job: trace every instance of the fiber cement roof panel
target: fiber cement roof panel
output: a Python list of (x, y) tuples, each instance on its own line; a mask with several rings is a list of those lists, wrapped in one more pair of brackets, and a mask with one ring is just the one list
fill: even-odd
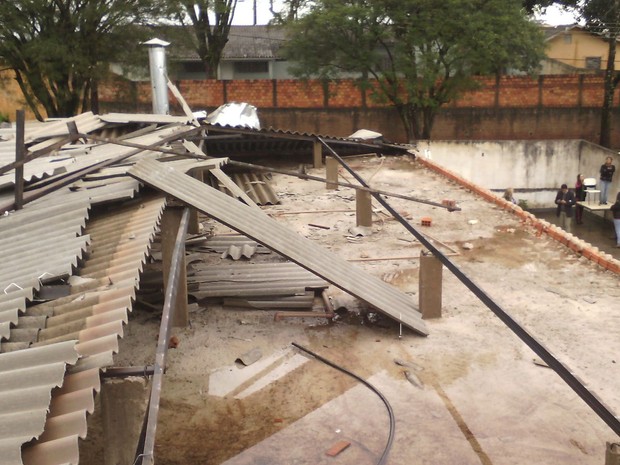
[(32, 143), (38, 140), (42, 140), (61, 137), (70, 135), (67, 123), (73, 122), (77, 125), (78, 132), (87, 133), (105, 127), (107, 123), (104, 122), (99, 116), (95, 115), (91, 112), (86, 112), (74, 117), (49, 120), (31, 130), (26, 129), (25, 140), (26, 144)]
[(77, 339), (75, 349), (81, 357), (66, 377), (62, 389), (55, 391), (49, 407), (50, 411), (44, 432), (39, 439), (28, 444), (23, 453), (23, 462), (41, 465), (64, 463), (78, 463), (79, 455), (78, 438), (86, 436), (86, 414), (94, 410), (94, 393), (100, 389), (99, 370), (113, 363), (113, 353), (118, 352), (118, 338), (123, 336), (123, 327), (128, 321), (127, 312), (131, 310), (132, 300), (135, 296), (136, 278), (125, 282), (119, 282), (117, 271), (120, 265), (122, 275), (127, 272), (137, 274), (147, 256), (148, 249), (156, 231), (165, 203), (165, 196), (158, 195), (141, 199), (92, 217), (87, 224), (85, 230), (91, 236), (91, 253), (84, 260), (84, 277), (93, 276), (88, 270), (96, 271), (97, 275), (106, 276), (106, 289), (94, 289), (29, 307), (26, 314), (47, 316), (46, 325), (38, 332), (38, 341), (32, 345), (42, 349), (65, 339)]
[(420, 334), (427, 335), (426, 326), (410, 297), (376, 277), (366, 273), (307, 239), (292, 232), (284, 226), (263, 213), (245, 205), (191, 177), (163, 164), (150, 160), (143, 160), (132, 167), (129, 173), (144, 182), (173, 196), (179, 200), (196, 208), (235, 230), (248, 236), (295, 262), (333, 284), (367, 303)]
[(109, 114), (100, 115), (101, 120), (108, 123), (148, 123), (169, 124), (173, 123), (182, 124), (190, 124), (193, 119), (186, 116), (180, 116), (140, 113), (142, 114), (116, 113), (107, 113)]
[(21, 452), (22, 445), (34, 438), (39, 437), (43, 432), (53, 387), (62, 386), (67, 364), (76, 363), (78, 356), (75, 347), (76, 341), (69, 341), (41, 348), (33, 348), (4, 354), (0, 354), (0, 455), (3, 465), (22, 465)]
[[(87, 246), (88, 237), (82, 235), (82, 229), (88, 216), (89, 205), (88, 200), (78, 196), (73, 200), (68, 196), (62, 204), (42, 201), (28, 205), (22, 210), (16, 211), (7, 216), (0, 217), (0, 228), (3, 233), (0, 242), (0, 254), (3, 258), (3, 266), (0, 272), (0, 289), (14, 291), (20, 288), (32, 287), (38, 290), (41, 279), (72, 274), (72, 269), (77, 263), (77, 258), (82, 256)], [(56, 225), (64, 227), (58, 231)]]
[[(233, 173), (227, 174), (235, 185), (249, 197), (253, 203), (260, 205), (273, 205), (281, 203), (277, 196), (270, 183), (263, 173), (245, 172), (240, 173)], [(219, 182), (212, 182), (213, 187), (217, 187), (221, 191), (225, 193), (230, 191), (226, 185)], [(214, 169), (210, 172), (214, 173)]]

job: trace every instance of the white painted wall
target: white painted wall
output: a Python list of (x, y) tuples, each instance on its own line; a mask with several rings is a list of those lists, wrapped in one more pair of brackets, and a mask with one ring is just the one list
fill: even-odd
[(620, 156), (616, 152), (582, 140), (555, 140), (533, 141), (506, 140), (504, 141), (418, 141), (418, 156), (428, 157), (435, 162), (471, 181), (495, 192), (500, 196), (507, 187), (514, 187), (516, 199), (527, 200), (529, 208), (552, 208), (557, 191), (563, 182), (573, 189), (578, 173), (599, 179), (599, 169), (608, 155), (613, 157), (616, 170), (608, 201), (613, 201), (620, 188)]

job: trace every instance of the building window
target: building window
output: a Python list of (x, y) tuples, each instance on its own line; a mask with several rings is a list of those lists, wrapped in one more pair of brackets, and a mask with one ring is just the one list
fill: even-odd
[(568, 33), (564, 33), (563, 38), (565, 44), (571, 44), (572, 42), (572, 34)]
[(585, 60), (585, 65), (586, 69), (595, 69), (597, 70), (601, 68), (601, 57), (586, 57)]
[(197, 62), (183, 62), (182, 65), (182, 71), (185, 73), (205, 73), (206, 67), (204, 63), (200, 61), (195, 61)]
[(239, 61), (234, 63), (234, 69), (235, 73), (244, 74), (250, 74), (269, 73), (269, 63), (266, 61)]

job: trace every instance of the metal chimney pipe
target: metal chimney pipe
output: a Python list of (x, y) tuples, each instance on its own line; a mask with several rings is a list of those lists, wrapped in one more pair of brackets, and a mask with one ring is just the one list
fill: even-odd
[(166, 58), (165, 47), (171, 44), (159, 39), (152, 39), (142, 44), (149, 48), (149, 64), (152, 88), (153, 110), (153, 114), (169, 114), (169, 107), (167, 83)]

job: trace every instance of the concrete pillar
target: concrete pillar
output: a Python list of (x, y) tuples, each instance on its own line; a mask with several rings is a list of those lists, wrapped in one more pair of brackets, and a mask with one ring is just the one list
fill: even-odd
[(322, 155), (322, 145), (319, 141), (314, 141), (313, 144), (313, 167), (316, 168), (320, 168), (323, 166)]
[(605, 465), (620, 465), (620, 443), (613, 443), (607, 442), (606, 446)]
[(147, 379), (136, 377), (121, 379), (109, 379), (102, 383), (101, 396), (102, 418), (104, 441), (104, 465), (130, 465), (134, 463), (136, 451), (149, 398), (149, 384)]
[[(168, 275), (171, 264), (171, 260), (180, 223), (183, 211), (183, 207), (169, 207), (166, 208), (162, 217), (161, 228), (162, 262), (163, 266), (164, 292), (167, 287)], [(185, 248), (183, 244), (183, 255), (175, 302), (173, 304), (174, 311), (171, 317), (173, 326), (187, 326), (189, 321), (188, 312), (187, 285), (187, 280), (185, 256)]]
[(327, 181), (326, 188), (328, 190), (336, 190), (338, 186), (337, 187), (338, 177), (338, 173), (339, 163), (335, 158), (331, 157), (326, 157), (326, 177)]
[(419, 305), (423, 319), (438, 318), (442, 317), (442, 274), (443, 266), (441, 262), (429, 252), (425, 251), (421, 251), (420, 257), (419, 280)]
[(356, 225), (366, 227), (372, 227), (372, 197), (370, 192), (364, 190), (356, 189)]
[[(200, 227), (198, 210), (190, 207), (190, 215), (188, 221), (188, 234), (200, 234)], [(193, 177), (201, 182), (204, 182), (204, 170), (197, 170), (191, 174)]]

